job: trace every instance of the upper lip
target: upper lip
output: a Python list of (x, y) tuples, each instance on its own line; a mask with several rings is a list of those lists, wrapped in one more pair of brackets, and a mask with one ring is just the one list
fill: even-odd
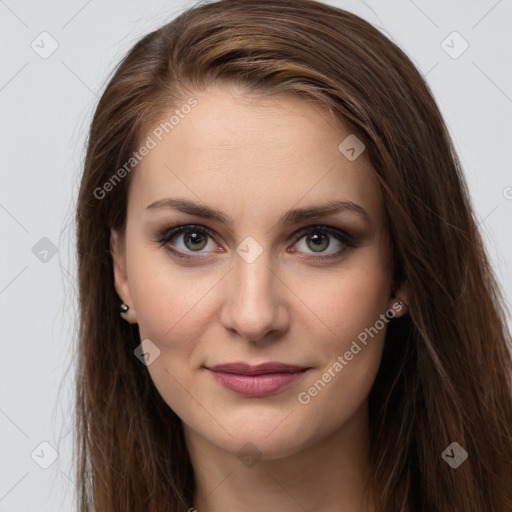
[(308, 367), (299, 366), (278, 362), (269, 362), (256, 365), (251, 365), (241, 362), (236, 362), (232, 363), (222, 364), (208, 367), (209, 370), (217, 372), (221, 372), (245, 375), (256, 375), (278, 373), (293, 373), (306, 370)]

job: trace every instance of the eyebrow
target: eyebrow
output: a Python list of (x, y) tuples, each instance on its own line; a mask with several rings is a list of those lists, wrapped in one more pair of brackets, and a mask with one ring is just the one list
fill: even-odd
[[(298, 208), (290, 209), (282, 215), (277, 224), (281, 226), (295, 224), (307, 219), (316, 219), (343, 212), (348, 212), (356, 214), (364, 219), (366, 223), (371, 225), (370, 218), (366, 210), (356, 203), (349, 201), (333, 201), (324, 205), (312, 206), (305, 208)], [(183, 198), (164, 198), (156, 201), (147, 206), (146, 210), (155, 210), (161, 208), (170, 208), (188, 214), (216, 220), (226, 225), (232, 225), (234, 220), (227, 216), (220, 210)]]

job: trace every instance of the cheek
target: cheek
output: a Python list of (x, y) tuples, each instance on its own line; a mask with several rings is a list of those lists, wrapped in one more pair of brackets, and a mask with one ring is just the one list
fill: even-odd
[(326, 354), (342, 353), (350, 347), (352, 341), (361, 333), (375, 324), (387, 310), (390, 294), (390, 279), (385, 261), (375, 246), (355, 253), (354, 257), (346, 267), (342, 266), (337, 270), (319, 278), (312, 276), (296, 280), (293, 287), (294, 292), (308, 308), (303, 308), (310, 328), (315, 325), (316, 338), (315, 350), (321, 349)]
[(171, 261), (163, 249), (151, 250), (138, 250), (134, 247), (128, 270), (131, 280), (130, 288), (136, 312), (141, 340), (149, 339), (158, 347), (159, 355), (148, 367), (149, 374), (161, 396), (186, 424), (191, 413), (190, 397), (202, 395), (193, 377), (201, 361), (201, 345), (200, 341), (211, 322), (215, 312), (215, 287), (220, 277), (219, 272), (215, 273), (205, 268), (180, 267)]
[(149, 339), (158, 347), (159, 355), (147, 368), (151, 378), (160, 395), (173, 411), (186, 423), (192, 422), (190, 397), (200, 396), (200, 390), (196, 389), (196, 383), (192, 377), (197, 369), (194, 365), (194, 355), (200, 347), (199, 343), (206, 325), (209, 312), (208, 291), (213, 285), (208, 278), (199, 279), (183, 269), (177, 269), (157, 258), (150, 264), (151, 258), (147, 258), (144, 264), (139, 265), (136, 271), (132, 295), (136, 310), (141, 340)]
[(361, 276), (353, 275), (355, 279), (345, 282), (345, 289), (336, 292), (333, 288), (330, 301), (325, 301), (324, 319), (334, 333), (329, 336), (323, 336), (315, 348), (321, 355), (322, 364), (304, 381), (295, 398), (298, 415), (303, 415), (308, 418), (306, 437), (312, 442), (317, 441), (329, 435), (345, 424), (364, 403), (372, 387), (380, 365), (387, 326), (390, 320), (385, 314), (388, 296), (387, 286), (381, 282), (373, 281), (367, 276), (363, 281)]
[(217, 274), (205, 268), (180, 267), (170, 260), (164, 249), (159, 248), (152, 251), (135, 251), (130, 275), (133, 277), (131, 287), (132, 297), (136, 310), (141, 337), (155, 340), (161, 350), (170, 351), (191, 350), (198, 335), (204, 328), (212, 307), (212, 296), (211, 292), (219, 278)]
[[(320, 283), (314, 288), (304, 289), (300, 291), (321, 321), (323, 335), (318, 337), (315, 343), (315, 352), (320, 354), (321, 364), (304, 383), (297, 398), (297, 402), (306, 409), (309, 416), (319, 420), (312, 428), (325, 433), (343, 423), (361, 404), (369, 393), (380, 365), (386, 330), (390, 318), (385, 315), (390, 295), (388, 270), (378, 251), (367, 251), (349, 271), (340, 273), (335, 279)], [(325, 414), (326, 408), (331, 412)]]

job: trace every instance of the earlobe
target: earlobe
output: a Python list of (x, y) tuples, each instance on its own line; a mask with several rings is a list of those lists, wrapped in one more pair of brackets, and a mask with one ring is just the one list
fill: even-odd
[(119, 306), (119, 311), (122, 317), (129, 323), (136, 323), (136, 315), (132, 300), (126, 269), (126, 263), (124, 241), (123, 237), (115, 230), (111, 228), (110, 245), (110, 250), (113, 264), (114, 284), (115, 289), (120, 299)]
[(409, 289), (408, 285), (405, 283), (393, 290), (392, 295), (388, 302), (388, 309), (393, 312), (393, 316), (397, 318), (409, 313), (409, 304), (410, 296)]

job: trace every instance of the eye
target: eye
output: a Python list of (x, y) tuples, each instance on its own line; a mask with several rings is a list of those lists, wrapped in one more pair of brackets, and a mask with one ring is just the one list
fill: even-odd
[[(202, 256), (190, 256), (187, 252), (203, 253), (203, 249), (213, 245), (210, 250), (217, 248), (217, 243), (209, 244), (209, 239), (215, 239), (213, 232), (203, 226), (197, 225), (184, 225), (172, 228), (164, 232), (159, 241), (162, 246), (166, 246), (171, 253), (177, 257), (190, 260), (204, 257)], [(178, 239), (178, 243), (173, 241)]]
[[(300, 252), (322, 254), (319, 258), (315, 257), (311, 258), (307, 256), (307, 259), (324, 259), (339, 256), (348, 248), (353, 248), (357, 247), (356, 240), (350, 235), (339, 229), (328, 226), (311, 226), (296, 235), (296, 241), (291, 252), (296, 252), (298, 247)], [(327, 253), (326, 251), (329, 248), (333, 249)]]
[[(214, 252), (225, 252), (215, 241), (217, 238), (214, 232), (201, 225), (183, 225), (168, 229), (161, 234), (157, 241), (176, 257), (189, 261), (207, 258), (205, 253)], [(320, 225), (318, 226), (311, 226), (298, 232), (294, 237), (294, 243), (289, 252), (293, 253), (298, 252), (309, 254), (321, 254), (321, 256), (315, 257), (306, 256), (305, 259), (314, 260), (322, 260), (339, 256), (348, 248), (354, 248), (358, 246), (354, 238), (340, 229), (329, 226)], [(330, 247), (331, 251), (325, 252)]]

